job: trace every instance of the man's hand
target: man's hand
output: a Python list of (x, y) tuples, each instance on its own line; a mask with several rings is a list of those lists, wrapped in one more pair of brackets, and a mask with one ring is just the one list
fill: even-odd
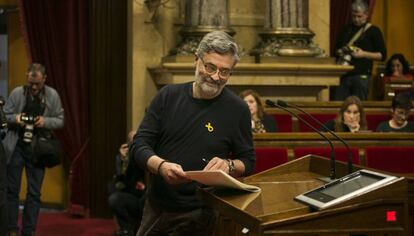
[(44, 123), (45, 121), (43, 116), (40, 116), (36, 117), (34, 125), (36, 125), (34, 126), (40, 128), (44, 127)]
[(217, 157), (214, 157), (214, 158), (210, 160), (203, 170), (220, 170), (224, 171), (224, 172), (229, 174), (229, 165), (228, 161)]
[(352, 133), (358, 131), (359, 131), (360, 125), (358, 122), (344, 122), (349, 128)]
[(355, 47), (351, 55), (353, 56), (351, 57), (358, 58), (362, 58), (366, 57), (365, 55), (365, 51), (360, 48), (356, 47)]
[(372, 60), (381, 60), (382, 58), (382, 54), (379, 52), (374, 52), (364, 51), (363, 49), (356, 47), (354, 47), (354, 49), (351, 55), (355, 58), (364, 58)]
[(25, 124), (25, 123), (21, 121), (21, 115), (22, 115), (20, 112), (18, 115), (17, 113), (15, 118), (16, 124), (17, 124), (23, 127)]
[(175, 163), (170, 162), (166, 162), (162, 163), (158, 170), (159, 174), (163, 177), (166, 182), (170, 184), (180, 184), (190, 182), (191, 180), (187, 178), (187, 177), (181, 166)]

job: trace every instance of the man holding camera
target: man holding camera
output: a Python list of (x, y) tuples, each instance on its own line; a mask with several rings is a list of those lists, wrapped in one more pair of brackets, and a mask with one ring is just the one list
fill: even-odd
[(355, 0), (352, 5), (352, 24), (345, 27), (338, 37), (335, 49), (338, 63), (345, 65), (353, 65), (354, 69), (350, 71), (341, 77), (340, 85), (335, 94), (335, 100), (343, 100), (350, 95), (354, 95), (358, 97), (362, 100), (367, 100), (369, 86), (371, 78), (372, 65), (374, 60), (384, 60), (386, 57), (386, 50), (382, 32), (378, 27), (374, 26), (367, 22), (368, 18), (368, 4), (363, 0)]
[(9, 128), (3, 141), (7, 162), (7, 171), (8, 187), (7, 191), (8, 209), (9, 220), (8, 225), (9, 235), (17, 235), (18, 226), (19, 198), (20, 187), (22, 172), (24, 167), (26, 171), (27, 181), (27, 193), (24, 205), (22, 224), (22, 235), (35, 235), (36, 224), (40, 207), (40, 193), (45, 171), (44, 167), (35, 164), (34, 156), (32, 150), (32, 139), (41, 132), (47, 132), (54, 129), (62, 128), (64, 124), (64, 111), (62, 107), (60, 98), (56, 90), (44, 84), (46, 79), (45, 69), (43, 65), (37, 63), (29, 64), (27, 71), (27, 85), (15, 88), (11, 93), (5, 105), (4, 110), (9, 124)]

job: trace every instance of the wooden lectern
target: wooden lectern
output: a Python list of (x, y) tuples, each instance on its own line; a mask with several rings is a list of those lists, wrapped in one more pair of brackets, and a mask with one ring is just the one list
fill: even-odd
[[(294, 200), (296, 196), (325, 184), (319, 178), (328, 176), (330, 171), (330, 160), (315, 155), (308, 155), (301, 158), (246, 178), (242, 182), (258, 186), (263, 190), (259, 193), (248, 193), (228, 189), (208, 188), (199, 190), (200, 195), (205, 202), (220, 212), (220, 218), (217, 228), (216, 235), (347, 235), (352, 234), (375, 235), (413, 235), (411, 227), (413, 222), (412, 200), (414, 189), (410, 180), (406, 178), (398, 178), (391, 183), (320, 211), (316, 211), (301, 203)], [(337, 177), (348, 175), (346, 163), (336, 162)], [(241, 233), (242, 229), (248, 229), (248, 233)], [(362, 166), (355, 166), (354, 170), (359, 170)]]

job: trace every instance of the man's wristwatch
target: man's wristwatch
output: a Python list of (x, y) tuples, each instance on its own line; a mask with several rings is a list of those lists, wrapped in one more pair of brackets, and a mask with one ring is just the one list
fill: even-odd
[(231, 159), (227, 159), (229, 170), (229, 174), (233, 173), (235, 170), (235, 165), (233, 160)]

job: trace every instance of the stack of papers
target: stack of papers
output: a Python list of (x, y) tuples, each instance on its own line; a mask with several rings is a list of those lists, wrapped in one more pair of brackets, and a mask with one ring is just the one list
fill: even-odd
[(186, 173), (187, 177), (202, 184), (209, 186), (216, 186), (225, 187), (242, 190), (252, 192), (260, 192), (261, 190), (259, 187), (251, 185), (246, 184), (239, 181), (234, 178), (221, 170), (216, 170), (212, 171), (187, 171)]

